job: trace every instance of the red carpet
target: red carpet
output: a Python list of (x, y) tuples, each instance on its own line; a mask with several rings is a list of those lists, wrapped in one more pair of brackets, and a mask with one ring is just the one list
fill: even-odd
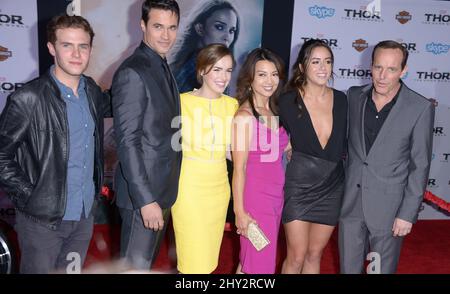
[[(422, 220), (415, 225), (410, 235), (405, 239), (398, 269), (398, 273), (407, 274), (418, 274), (422, 273), (431, 274), (450, 274), (450, 220)], [(98, 262), (107, 262), (116, 259), (118, 255), (119, 239), (119, 227), (112, 228), (106, 225), (96, 225), (94, 236), (91, 243), (86, 262), (87, 268)], [(238, 235), (233, 232), (227, 231), (224, 234), (218, 269), (213, 273), (224, 274), (234, 273), (238, 261), (239, 247)], [(176, 272), (176, 265), (173, 256), (175, 254), (173, 240), (170, 231), (166, 236), (157, 259), (154, 265), (154, 270), (173, 273)], [(339, 263), (338, 259), (337, 238), (337, 231), (335, 231), (324, 253), (321, 269), (322, 273), (331, 274), (338, 273)], [(281, 265), (286, 253), (284, 235), (282, 234), (279, 241), (279, 246), (277, 267), (279, 272)]]

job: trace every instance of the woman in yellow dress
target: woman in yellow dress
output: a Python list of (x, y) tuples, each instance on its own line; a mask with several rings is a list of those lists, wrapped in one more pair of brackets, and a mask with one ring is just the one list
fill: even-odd
[(172, 208), (172, 216), (175, 235), (178, 271), (185, 274), (204, 273), (210, 273), (214, 271), (218, 264), (219, 255), (230, 196), (230, 190), (226, 162), (226, 158), (231, 141), (231, 121), (238, 107), (237, 100), (223, 94), (230, 80), (234, 64), (234, 60), (231, 52), (226, 46), (218, 44), (211, 44), (201, 50), (198, 55), (196, 68), (197, 78), (202, 85), (199, 89), (181, 94), (182, 135), (182, 149), (183, 155), (177, 200)]

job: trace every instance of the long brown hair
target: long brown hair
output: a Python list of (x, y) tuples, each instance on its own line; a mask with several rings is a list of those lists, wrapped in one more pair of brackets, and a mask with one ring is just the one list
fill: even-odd
[[(315, 48), (322, 47), (326, 48), (330, 54), (333, 68), (334, 62), (334, 57), (333, 53), (331, 49), (326, 42), (319, 39), (310, 39), (303, 44), (300, 50), (296, 60), (292, 68), (293, 72), (293, 76), (289, 81), (286, 87), (287, 90), (297, 90), (301, 92), (299, 93), (304, 93), (304, 89), (306, 85), (307, 81), (306, 72), (307, 72), (312, 53)], [(302, 105), (300, 103), (301, 96), (297, 94), (297, 99), (298, 105)], [(334, 75), (333, 71), (331, 77)]]
[(282, 90), (285, 77), (284, 64), (283, 60), (276, 54), (270, 50), (265, 48), (256, 48), (248, 55), (239, 72), (237, 84), (237, 97), (241, 105), (247, 101), (251, 104), (252, 111), (257, 119), (259, 115), (255, 108), (253, 98), (253, 93), (251, 86), (255, 76), (255, 69), (257, 61), (268, 61), (274, 64), (278, 72), (280, 81), (276, 90), (269, 99), (269, 105), (270, 109), (274, 114), (278, 114), (278, 98)]

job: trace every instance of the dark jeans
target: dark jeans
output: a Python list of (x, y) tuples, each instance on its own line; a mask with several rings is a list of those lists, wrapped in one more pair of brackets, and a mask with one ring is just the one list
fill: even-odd
[(20, 273), (27, 274), (66, 273), (75, 272), (83, 266), (93, 231), (93, 213), (87, 218), (82, 217), (80, 221), (64, 221), (58, 226), (57, 230), (52, 230), (36, 222), (19, 212), (16, 213), (16, 224), (15, 228), (17, 233), (21, 254)]
[(135, 210), (120, 208), (119, 209), (122, 220), (121, 231), (121, 249), (120, 251), (121, 257), (125, 259), (126, 263), (134, 269), (139, 270), (150, 270), (151, 266), (155, 260), (158, 254), (160, 245), (166, 230), (170, 214), (170, 209), (163, 209), (164, 228), (160, 231), (153, 231), (144, 227), (141, 215), (139, 209)]

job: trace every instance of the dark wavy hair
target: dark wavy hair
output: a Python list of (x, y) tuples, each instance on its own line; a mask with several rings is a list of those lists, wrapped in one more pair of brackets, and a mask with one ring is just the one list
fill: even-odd
[(276, 90), (269, 99), (269, 106), (272, 112), (277, 115), (278, 113), (278, 98), (281, 93), (283, 86), (283, 82), (285, 78), (284, 62), (279, 56), (270, 50), (265, 48), (257, 48), (249, 53), (239, 72), (237, 84), (237, 95), (240, 105), (248, 101), (251, 106), (253, 114), (258, 119), (259, 115), (255, 108), (253, 98), (253, 92), (251, 88), (251, 85), (254, 80), (256, 64), (259, 61), (268, 61), (274, 63), (279, 75), (280, 81)]
[[(327, 43), (319, 39), (311, 39), (303, 43), (296, 60), (292, 68), (293, 72), (293, 76), (289, 81), (286, 87), (286, 90), (299, 90), (303, 94), (307, 82), (306, 75), (310, 61), (312, 53), (315, 48), (322, 47), (326, 48), (330, 54), (333, 68), (334, 62), (334, 57), (333, 53), (331, 49)], [(300, 105), (300, 99), (303, 99), (297, 94), (298, 104)], [(333, 70), (331, 75), (332, 79), (334, 75)]]

